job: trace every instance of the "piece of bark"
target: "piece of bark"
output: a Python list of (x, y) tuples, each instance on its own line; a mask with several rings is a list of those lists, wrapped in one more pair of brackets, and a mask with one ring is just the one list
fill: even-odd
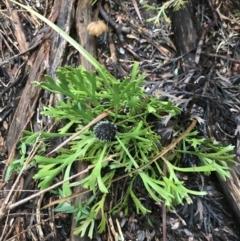
[(12, 7), (12, 3), (8, 1), (6, 1), (6, 5), (8, 10), (9, 18), (11, 20), (11, 24), (14, 32), (14, 34), (18, 43), (18, 45), (21, 53), (27, 50), (28, 48), (28, 43), (24, 34), (21, 22), (18, 15), (18, 11), (13, 9)]
[(46, 69), (46, 64), (48, 63), (48, 59), (46, 57), (50, 50), (50, 44), (49, 40), (46, 40), (38, 51), (36, 58), (33, 61), (33, 66), (34, 66), (29, 74), (26, 85), (21, 96), (19, 103), (12, 120), (9, 130), (7, 138), (7, 145), (9, 156), (7, 164), (11, 163), (15, 155), (16, 146), (22, 134), (32, 117), (35, 112), (35, 109), (41, 90), (40, 88), (32, 84), (32, 80), (38, 80), (40, 83), (43, 79), (43, 74)]
[(222, 180), (220, 176), (218, 176), (218, 179), (226, 197), (231, 207), (234, 212), (234, 215), (238, 218), (236, 219), (240, 220), (240, 176), (239, 174), (240, 170), (240, 166), (238, 163), (238, 165), (231, 168), (232, 169), (230, 173), (232, 175), (226, 181)]
[[(240, 155), (239, 157), (240, 149), (240, 136), (238, 133), (237, 136), (235, 146), (235, 151), (233, 151), (237, 154), (235, 160), (237, 164), (236, 165), (236, 166), (231, 167), (231, 173), (230, 171), (231, 176), (226, 181), (222, 180), (220, 176), (218, 176), (219, 181), (221, 186), (228, 201), (234, 213), (238, 220), (240, 220)], [(229, 141), (229, 145), (232, 144)]]
[[(89, 34), (87, 30), (88, 24), (91, 23), (92, 19), (92, 9), (91, 2), (87, 0), (79, 0), (77, 5), (76, 14), (76, 27), (79, 43), (80, 41), (81, 46), (87, 50), (90, 54), (94, 56), (96, 55), (95, 38), (94, 36), (90, 35)], [(91, 72), (94, 71), (94, 67), (84, 58), (86, 57), (81, 56), (79, 65), (80, 63), (87, 71)]]
[[(84, 48), (92, 55), (95, 56), (95, 38), (88, 33), (87, 29), (88, 25), (92, 20), (92, 10), (91, 1), (87, 0), (79, 0), (77, 4), (76, 15), (76, 26), (79, 42), (82, 46)], [(76, 228), (75, 215), (73, 215), (72, 220), (70, 239), (72, 241), (86, 241), (90, 239), (86, 236), (82, 237), (74, 235), (74, 229)], [(92, 72), (94, 69), (92, 65), (82, 56), (81, 55), (80, 62), (80, 63), (87, 71)], [(74, 166), (76, 172), (81, 172), (87, 168), (87, 163), (83, 162), (76, 162), (75, 161)], [(88, 193), (77, 197), (74, 201), (75, 205), (78, 205), (80, 201), (84, 202), (88, 200), (91, 194), (92, 193)], [(81, 185), (80, 185), (75, 188), (74, 192), (80, 192), (84, 190)], [(88, 173), (86, 173), (78, 177), (78, 181), (82, 179), (88, 175)]]
[(172, 12), (172, 21), (174, 37), (174, 42), (179, 55), (182, 56), (183, 54), (182, 60), (182, 64), (181, 64), (183, 72), (187, 72), (187, 71), (195, 66), (194, 60), (195, 56), (191, 51), (195, 49), (197, 45), (197, 39), (196, 28), (195, 23), (193, 19), (193, 15), (191, 6), (187, 3), (183, 5), (183, 6), (180, 10)]
[[(56, 79), (56, 70), (60, 67), (64, 65), (64, 59), (66, 55), (66, 48), (68, 43), (64, 38), (60, 36), (58, 32), (53, 32), (53, 33), (50, 39), (51, 39), (51, 44), (50, 63), (48, 73), (53, 79)], [(56, 25), (62, 29), (65, 33), (69, 34), (72, 26), (74, 14), (75, 14), (75, 7), (74, 9), (75, 0), (67, 1), (63, 0), (59, 1), (59, 0), (54, 2), (60, 6), (60, 12)]]

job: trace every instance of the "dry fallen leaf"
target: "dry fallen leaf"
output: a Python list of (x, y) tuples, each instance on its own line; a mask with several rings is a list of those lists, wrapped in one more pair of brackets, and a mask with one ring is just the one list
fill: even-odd
[(105, 23), (103, 22), (105, 21), (100, 20), (99, 21), (95, 21), (90, 23), (87, 28), (88, 31), (90, 35), (94, 35), (98, 37), (103, 33), (106, 31), (107, 31), (107, 27)]

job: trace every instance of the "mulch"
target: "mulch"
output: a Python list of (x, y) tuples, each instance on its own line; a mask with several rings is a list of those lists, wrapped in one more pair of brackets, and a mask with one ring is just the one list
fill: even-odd
[[(240, 40), (239, 36), (240, 24), (240, 7), (238, 1), (202, 1), (193, 0), (178, 11), (174, 11), (169, 7), (166, 11), (167, 17), (162, 16), (154, 22), (148, 20), (157, 16), (157, 9), (146, 10), (144, 3), (157, 7), (162, 6), (163, 1), (149, 0), (141, 4), (137, 1), (122, 1), (98, 2), (92, 7), (88, 1), (70, 3), (66, 0), (30, 1), (22, 1), (24, 5), (28, 4), (36, 11), (54, 22), (78, 41), (107, 68), (109, 72), (121, 80), (130, 74), (134, 61), (138, 61), (141, 73), (146, 75), (146, 83), (142, 86), (145, 92), (158, 98), (170, 100), (184, 110), (180, 121), (187, 119), (192, 107), (200, 110), (205, 123), (198, 125), (199, 130), (207, 136), (226, 145), (231, 144), (235, 146), (236, 162), (239, 156), (240, 110), (239, 86), (240, 80)], [(81, 239), (73, 236), (74, 222), (70, 214), (54, 213), (53, 207), (41, 210), (41, 208), (58, 198), (51, 193), (41, 194), (24, 203), (20, 201), (39, 191), (37, 184), (32, 178), (36, 172), (35, 168), (25, 169), (21, 175), (14, 173), (7, 182), (4, 178), (8, 166), (21, 155), (17, 146), (24, 130), (40, 131), (46, 128), (53, 128), (40, 114), (44, 105), (54, 103), (57, 97), (43, 91), (31, 84), (33, 80), (44, 81), (44, 73), (54, 77), (58, 67), (66, 65), (77, 66), (81, 64), (89, 71), (93, 70), (92, 66), (71, 46), (37, 18), (8, 1), (0, 0), (0, 150), (0, 240), (87, 240), (87, 236)], [(206, 197), (193, 197), (193, 203), (177, 207), (165, 216), (167, 241), (189, 240), (240, 241), (239, 222), (240, 218), (239, 205), (240, 169), (238, 165), (232, 169), (232, 182), (223, 183), (215, 174), (204, 178), (205, 189), (209, 192)], [(130, 215), (109, 215), (108, 230), (104, 233), (95, 235), (94, 240), (115, 240), (116, 234), (122, 234), (126, 240), (162, 240), (164, 229), (162, 222), (162, 206), (145, 199), (153, 213), (144, 216), (136, 214), (131, 202), (129, 205)], [(98, 37), (86, 34), (88, 23), (101, 19), (107, 24), (108, 30)], [(185, 176), (187, 186), (193, 188), (203, 181), (201, 174)], [(236, 194), (229, 188), (236, 185)], [(119, 190), (124, 190), (122, 186)]]

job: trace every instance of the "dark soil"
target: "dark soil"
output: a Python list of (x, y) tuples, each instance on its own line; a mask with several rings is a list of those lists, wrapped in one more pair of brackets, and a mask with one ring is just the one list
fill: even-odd
[[(201, 112), (201, 117), (205, 120), (204, 124), (199, 124), (196, 128), (205, 135), (225, 145), (230, 144), (236, 146), (235, 153), (239, 154), (239, 127), (240, 101), (239, 94), (240, 72), (240, 40), (239, 36), (240, 24), (239, 12), (240, 8), (238, 1), (210, 1), (193, 0), (176, 12), (170, 6), (166, 11), (167, 18), (161, 17), (158, 22), (151, 22), (147, 20), (154, 17), (159, 13), (156, 9), (148, 10), (137, 1), (106, 1), (98, 2), (91, 8), (82, 10), (78, 1), (72, 5), (66, 0), (51, 0), (49, 1), (20, 1), (24, 4), (30, 4), (33, 9), (57, 24), (75, 38), (115, 76), (120, 80), (130, 74), (134, 61), (139, 61), (141, 73), (146, 74), (146, 82), (143, 87), (145, 92), (158, 98), (171, 100), (184, 111), (179, 120), (184, 121), (193, 108)], [(4, 178), (7, 168), (14, 160), (20, 158), (20, 151), (16, 148), (24, 130), (39, 131), (47, 127), (48, 123), (40, 114), (44, 105), (54, 101), (52, 96), (31, 85), (32, 80), (44, 81), (44, 73), (55, 77), (56, 68), (67, 64), (73, 66), (84, 65), (89, 71), (93, 68), (70, 46), (48, 27), (32, 15), (7, 1), (0, 0), (0, 134), (0, 204), (1, 208), (0, 240), (87, 240), (87, 237), (79, 238), (72, 235), (72, 215), (55, 213), (52, 206), (41, 210), (41, 208), (59, 198), (53, 193), (45, 193), (10, 209), (9, 206), (39, 191), (37, 184), (32, 178), (36, 172), (35, 167), (25, 170), (22, 175), (14, 174), (7, 182)], [(153, 212), (145, 216), (137, 214), (132, 203), (129, 203), (129, 215), (120, 212), (116, 215), (108, 215), (108, 230), (104, 233), (95, 235), (94, 240), (116, 240), (116, 235), (122, 235), (125, 240), (163, 240), (164, 226), (162, 222), (166, 220), (166, 233), (168, 241), (193, 240), (212, 241), (240, 241), (240, 216), (234, 208), (239, 205), (231, 201), (224, 185), (215, 174), (209, 177), (198, 174), (181, 176), (187, 187), (198, 190), (200, 185), (209, 194), (204, 197), (192, 197), (193, 203), (177, 207), (163, 216), (163, 204), (153, 202), (141, 190), (141, 183), (138, 188), (144, 205)], [(83, 24), (79, 10), (95, 21), (101, 18), (108, 26), (108, 30), (97, 37), (89, 36), (86, 29), (77, 24)], [(115, 198), (120, 197), (125, 190), (128, 181), (116, 183), (110, 194)], [(144, 2), (152, 6), (162, 6), (163, 1), (152, 0)], [(194, 160), (189, 156), (183, 165), (194, 165)], [(8, 193), (17, 179), (17, 185), (9, 197)], [(85, 34), (89, 37), (89, 41), (84, 38)], [(115, 201), (109, 200), (109, 206)], [(236, 179), (240, 180), (239, 175), (235, 175)], [(55, 147), (58, 143), (52, 143)]]

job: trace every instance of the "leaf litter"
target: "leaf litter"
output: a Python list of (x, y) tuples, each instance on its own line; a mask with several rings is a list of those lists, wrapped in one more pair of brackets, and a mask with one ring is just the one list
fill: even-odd
[[(188, 72), (181, 72), (181, 61), (182, 57), (178, 54), (175, 46), (171, 23), (166, 17), (160, 17), (156, 23), (146, 21), (156, 16), (158, 11), (145, 9), (144, 4), (134, 1), (111, 1), (108, 7), (102, 6), (100, 12), (99, 19), (108, 25), (108, 31), (96, 39), (97, 43), (97, 59), (115, 76), (120, 79), (129, 75), (132, 66), (134, 61), (140, 61), (140, 72), (146, 74), (146, 83), (142, 86), (147, 93), (156, 97), (171, 100), (182, 108), (186, 116), (181, 117), (185, 119), (191, 108), (196, 108), (195, 112), (202, 108), (204, 123), (199, 123), (200, 130), (207, 135), (209, 130), (215, 140), (234, 144), (239, 143), (238, 118), (240, 108), (239, 101), (240, 64), (239, 55), (239, 33), (240, 23), (239, 14), (229, 0), (222, 3), (216, 3), (215, 9), (217, 17), (217, 21), (213, 27), (207, 31), (201, 50), (199, 65), (189, 70), (192, 78), (188, 79)], [(215, 176), (204, 178), (200, 175), (187, 175), (183, 177), (188, 187), (205, 188), (209, 194), (205, 197), (193, 198), (193, 203), (176, 208), (175, 212), (167, 213), (167, 240), (240, 240), (240, 235), (237, 229), (238, 225)], [(162, 204), (154, 204), (142, 193), (142, 199), (153, 211), (144, 217), (135, 213), (133, 207), (129, 204), (132, 215), (126, 216), (122, 213), (111, 217), (115, 230), (109, 228), (108, 232), (103, 235), (96, 235), (95, 239), (102, 240), (116, 238), (116, 233), (120, 233), (126, 240), (161, 240), (162, 234)], [(19, 64), (31, 61), (22, 54), (1, 66), (0, 72), (1, 84), (1, 138), (1, 167), (8, 155), (4, 138), (8, 132), (8, 126), (11, 121), (24, 85), (23, 65)], [(17, 27), (24, 23), (24, 29), (18, 30), (19, 34), (12, 34), (11, 21), (8, 17), (9, 8), (18, 9), (1, 2), (1, 16), (2, 20), (1, 29), (1, 62), (27, 50), (26, 42), (30, 43), (36, 39), (36, 35), (43, 24), (32, 16), (25, 13), (20, 13), (20, 20), (16, 17)], [(42, 216), (47, 218), (39, 217), (44, 228), (54, 225), (61, 227), (57, 229), (59, 240), (65, 240), (69, 235), (70, 229), (68, 220), (70, 215), (54, 214), (43, 211)], [(207, 3), (196, 0), (194, 10), (200, 31), (213, 14)], [(34, 229), (33, 215), (30, 219), (25, 215), (23, 219), (17, 218), (16, 227), (16, 233), (28, 240), (31, 235), (36, 237), (36, 233), (32, 230), (27, 238), (25, 230), (17, 228), (21, 226), (27, 228), (27, 222)], [(77, 67), (79, 57), (70, 46), (66, 63)], [(49, 4), (31, 1), (32, 7), (42, 14), (46, 15)], [(26, 181), (21, 189), (34, 190), (35, 186)], [(28, 206), (21, 206), (18, 211), (30, 215)], [(188, 156), (185, 161), (189, 166), (194, 162), (193, 158)], [(156, 1), (146, 1), (148, 5), (158, 6)], [(118, 183), (119, 190), (125, 191), (123, 183)], [(48, 102), (48, 96), (42, 96), (41, 101)], [(5, 235), (5, 240), (10, 240), (10, 236)], [(113, 189), (113, 196), (119, 196)], [(40, 45), (43, 38), (38, 38)], [(143, 22), (139, 21), (140, 15)], [(26, 191), (21, 195), (27, 195)], [(194, 48), (193, 53), (197, 55)], [(5, 197), (4, 192), (0, 194)]]

